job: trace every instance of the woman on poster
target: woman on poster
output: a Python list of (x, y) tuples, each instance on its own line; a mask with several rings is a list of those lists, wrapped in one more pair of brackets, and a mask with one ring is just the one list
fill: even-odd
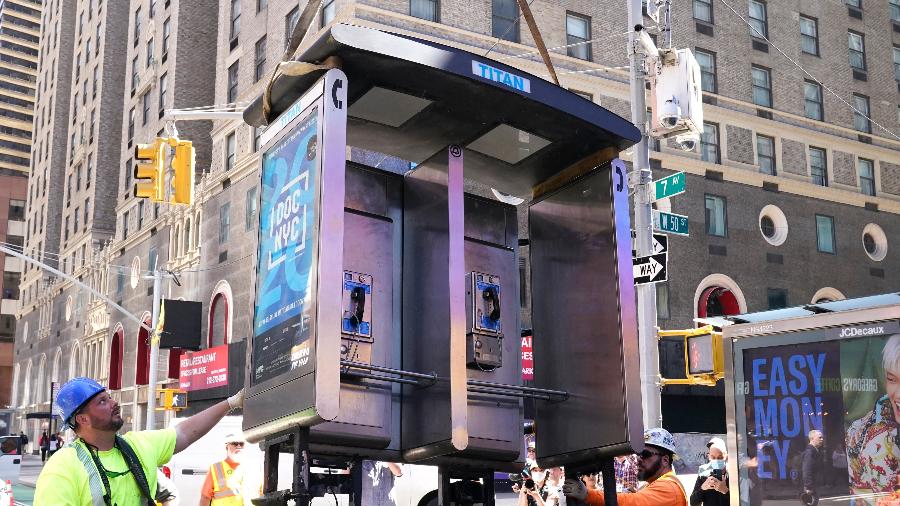
[(846, 442), (850, 488), (853, 495), (876, 493), (893, 492), (897, 482), (897, 476), (900, 472), (900, 334), (895, 334), (889, 338), (882, 351), (882, 362), (885, 378), (886, 394), (877, 400), (871, 412), (853, 422), (847, 431)]

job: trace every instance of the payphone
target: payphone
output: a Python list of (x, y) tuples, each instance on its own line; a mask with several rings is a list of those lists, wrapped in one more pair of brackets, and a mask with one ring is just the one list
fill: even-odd
[(502, 366), (502, 338), (500, 292), (501, 292), (500, 277), (493, 274), (478, 272), (471, 272), (467, 301), (470, 308), (467, 312), (469, 321), (469, 331), (467, 335), (467, 365), (471, 368), (485, 370), (485, 368), (493, 369)]
[(356, 362), (371, 363), (371, 348), (367, 345), (372, 343), (372, 275), (345, 270), (343, 282), (343, 314), (341, 324), (341, 359)]

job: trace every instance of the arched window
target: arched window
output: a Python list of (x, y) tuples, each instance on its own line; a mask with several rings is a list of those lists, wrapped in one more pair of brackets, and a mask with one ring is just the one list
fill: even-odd
[(170, 250), (170, 258), (176, 258), (181, 255), (181, 229), (177, 225), (174, 229), (174, 234), (172, 238), (172, 246)]
[(233, 298), (232, 291), (227, 281), (221, 280), (217, 284), (210, 299), (207, 342), (208, 347), (218, 346), (229, 342), (232, 335), (232, 318), (231, 309)]
[(832, 287), (824, 287), (819, 290), (813, 295), (811, 303), (816, 304), (840, 300), (844, 300), (846, 298), (842, 292)]
[(711, 274), (700, 282), (695, 293), (695, 316), (699, 318), (718, 316), (742, 314), (747, 312), (746, 300), (740, 288), (734, 280), (724, 274)]
[(10, 405), (14, 407), (18, 406), (17, 402), (19, 398), (18, 391), (20, 384), (20, 364), (16, 363), (14, 366), (13, 378), (11, 394), (11, 398)]
[[(149, 333), (142, 325), (139, 329), (136, 346), (137, 353), (135, 379), (135, 384), (140, 385), (147, 385), (149, 381), (149, 366), (150, 356)], [(149, 326), (151, 322), (149, 319), (144, 319), (145, 325)]]
[(193, 249), (193, 243), (191, 235), (191, 220), (189, 217), (186, 221), (184, 231), (184, 237), (183, 246), (184, 250), (183, 253), (187, 253), (189, 251)]
[(35, 392), (35, 403), (41, 403), (45, 401), (48, 395), (49, 389), (49, 384), (46, 379), (46, 355), (42, 354), (40, 358), (36, 379), (34, 386)]
[(50, 380), (53, 382), (60, 382), (60, 371), (62, 356), (62, 350), (58, 347), (54, 356), (51, 372)]
[(79, 341), (75, 341), (72, 348), (69, 366), (69, 377), (71, 378), (83, 376), (84, 367), (82, 360), (82, 348)]
[(123, 361), (124, 355), (124, 330), (120, 323), (116, 328), (112, 340), (110, 353), (109, 374), (109, 386), (110, 390), (118, 390), (122, 388)]
[(33, 380), (32, 375), (32, 361), (30, 358), (26, 366), (25, 373), (23, 377), (24, 382), (22, 404), (24, 406), (28, 406), (31, 402), (31, 389)]
[(195, 249), (200, 246), (200, 241), (201, 219), (201, 214), (199, 210), (195, 216), (194, 223), (194, 231), (192, 243), (192, 248)]

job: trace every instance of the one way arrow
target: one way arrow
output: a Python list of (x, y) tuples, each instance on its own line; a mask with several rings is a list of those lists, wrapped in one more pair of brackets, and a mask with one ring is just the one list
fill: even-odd
[(666, 267), (667, 261), (667, 254), (660, 254), (633, 258), (633, 275), (635, 284), (641, 284), (665, 281), (667, 277)]

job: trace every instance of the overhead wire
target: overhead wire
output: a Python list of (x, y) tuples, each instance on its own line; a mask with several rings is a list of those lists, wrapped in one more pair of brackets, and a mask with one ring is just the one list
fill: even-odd
[(857, 114), (867, 119), (870, 123), (875, 125), (896, 139), (900, 140), (899, 136), (870, 117), (869, 115), (865, 114), (847, 101), (837, 93), (830, 87), (825, 84), (784, 52), (780, 47), (770, 41), (766, 35), (761, 33), (743, 16), (738, 12), (725, 0), (720, 0), (721, 3), (727, 7), (748, 26), (751, 30), (777, 50), (783, 56), (806, 75), (814, 81)]

